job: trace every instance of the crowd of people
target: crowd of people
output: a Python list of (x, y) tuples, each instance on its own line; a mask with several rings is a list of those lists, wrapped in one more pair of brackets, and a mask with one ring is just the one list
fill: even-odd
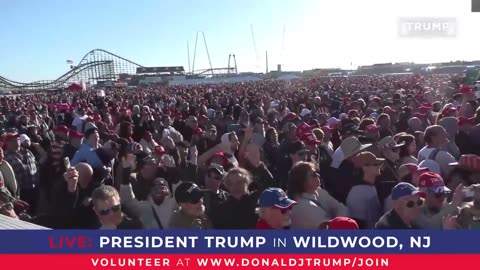
[(452, 75), (387, 75), (336, 77), (204, 85), (139, 87), (134, 90), (121, 88), (108, 89), (100, 96), (95, 90), (1, 97), (0, 102), (0, 128), (2, 132), (0, 154), (0, 214), (55, 229), (450, 229), (474, 229), (480, 227), (480, 110), (475, 87), (463, 85), (461, 76)]

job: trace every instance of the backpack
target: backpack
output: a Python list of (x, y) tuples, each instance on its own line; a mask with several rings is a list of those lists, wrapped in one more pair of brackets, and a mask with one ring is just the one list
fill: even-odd
[(436, 161), (437, 154), (441, 151), (443, 150), (437, 148), (433, 150), (427, 158), (419, 163), (419, 167), (426, 167), (430, 168), (431, 171), (436, 171), (433, 169), (437, 169), (438, 172), (441, 173), (441, 169), (440, 165)]

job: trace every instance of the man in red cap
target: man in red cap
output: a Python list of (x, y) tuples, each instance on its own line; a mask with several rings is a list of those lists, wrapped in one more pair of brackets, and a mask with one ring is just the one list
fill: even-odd
[(449, 215), (453, 215), (456, 214), (460, 205), (464, 201), (463, 185), (458, 185), (453, 195), (452, 200), (450, 203), (445, 202), (447, 197), (451, 192), (450, 188), (446, 187), (442, 177), (438, 174), (430, 172), (426, 172), (421, 174), (418, 180), (419, 182), (419, 190), (426, 194), (425, 203), (421, 208), (420, 214), (415, 221), (416, 225), (424, 229), (442, 229), (443, 219)]
[(337, 217), (333, 219), (325, 222), (324, 222), (320, 225), (320, 229), (331, 230), (359, 230), (359, 226), (355, 220), (347, 217)]

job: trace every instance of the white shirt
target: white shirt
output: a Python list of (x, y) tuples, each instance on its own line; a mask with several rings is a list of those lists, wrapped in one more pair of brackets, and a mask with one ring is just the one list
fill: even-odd
[(72, 122), (72, 125), (75, 126), (77, 131), (79, 132), (83, 132), (83, 123), (87, 117), (87, 115), (82, 116), (78, 115), (77, 115)]
[(338, 169), (342, 162), (343, 162), (344, 158), (344, 154), (342, 149), (340, 148), (342, 147), (338, 147), (335, 151), (332, 156), (332, 160), (331, 167)]

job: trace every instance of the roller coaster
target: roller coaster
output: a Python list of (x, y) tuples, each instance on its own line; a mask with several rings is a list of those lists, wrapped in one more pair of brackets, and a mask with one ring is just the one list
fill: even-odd
[[(11, 80), (4, 77), (0, 76), (0, 91), (24, 92), (54, 90), (63, 89), (74, 82), (83, 82), (93, 84), (103, 81), (117, 81), (123, 74), (134, 75), (138, 67), (143, 67), (142, 65), (102, 49), (94, 49), (87, 53), (80, 61), (77, 65), (72, 65), (69, 71), (54, 80), (45, 80), (26, 83)], [(196, 70), (189, 73), (186, 75), (209, 76), (221, 76), (237, 74), (237, 67), (235, 55), (229, 55), (228, 68), (215, 68)], [(234, 67), (230, 67), (231, 58), (234, 62)]]

